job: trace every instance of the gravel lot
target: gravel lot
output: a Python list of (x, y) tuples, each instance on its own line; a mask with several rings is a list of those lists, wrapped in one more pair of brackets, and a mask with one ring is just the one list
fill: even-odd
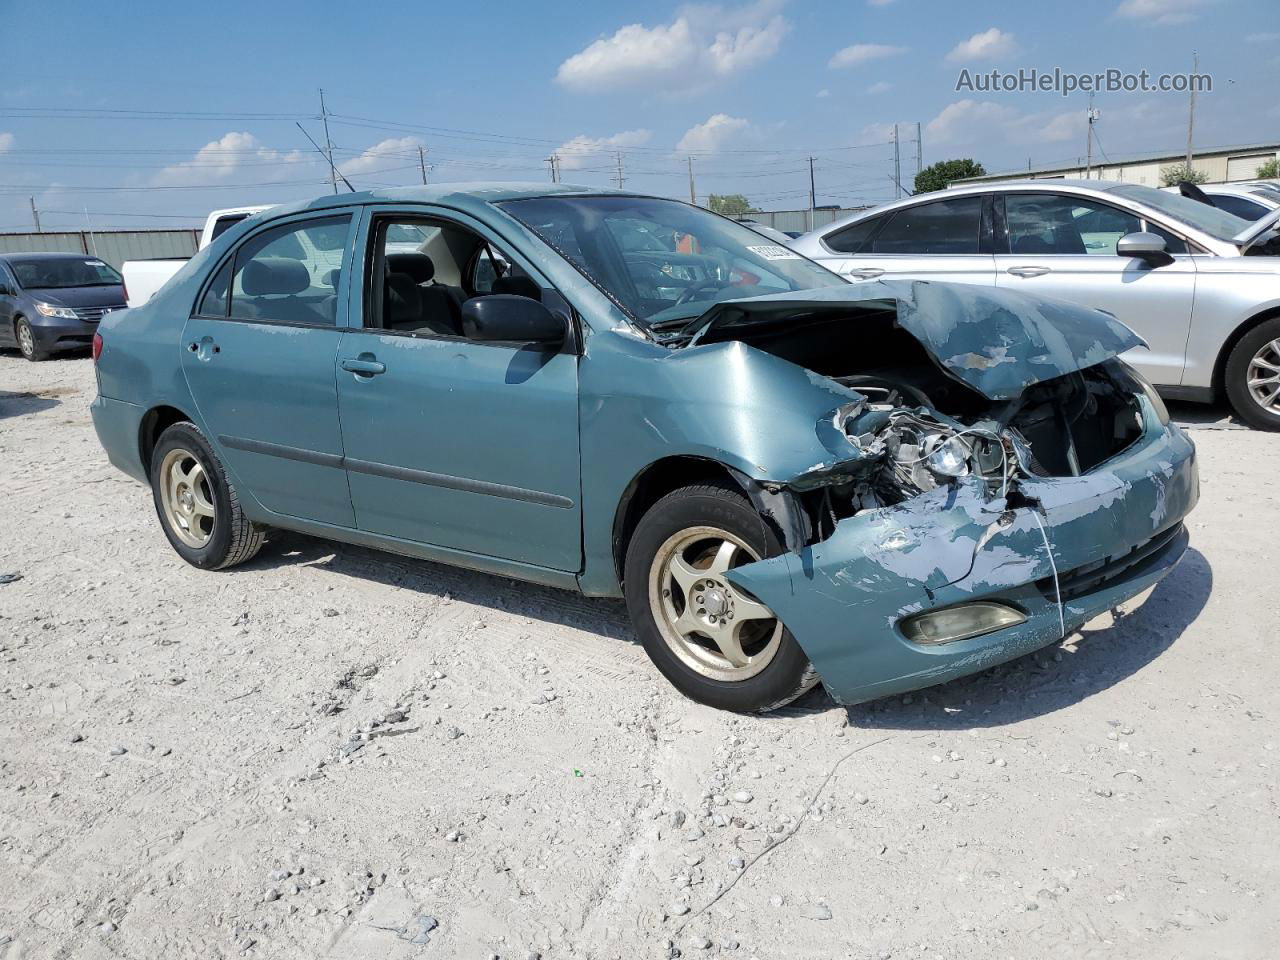
[(842, 710), (819, 691), (770, 718), (740, 718), (687, 703), (661, 680), (632, 639), (621, 605), (288, 534), (276, 534), (255, 561), (225, 573), (203, 573), (181, 563), (162, 537), (148, 491), (110, 468), (91, 429), (92, 365), (82, 356), (35, 365), (0, 354), (0, 572), (22, 576), (0, 587), (0, 958), (217, 957), (659, 958), (677, 955), (775, 958), (1274, 957), (1280, 940), (1277, 644), (1280, 619), (1280, 437), (1233, 428), (1217, 414), (1193, 411), (1204, 486), (1187, 559), (1146, 599), (1035, 656), (921, 694)]

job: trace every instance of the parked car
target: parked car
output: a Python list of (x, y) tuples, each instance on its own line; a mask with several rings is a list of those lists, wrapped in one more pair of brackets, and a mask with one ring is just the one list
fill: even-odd
[(36, 361), (47, 359), (54, 351), (89, 347), (100, 320), (111, 311), (124, 309), (125, 302), (121, 276), (114, 268), (96, 257), (81, 254), (41, 253), (0, 254), (0, 345), (16, 346), (25, 359)]
[(1110, 312), (1132, 327), (1148, 345), (1125, 357), (1170, 398), (1209, 402), (1225, 394), (1241, 419), (1261, 429), (1280, 430), (1280, 241), (1275, 230), (1276, 213), (1251, 223), (1194, 200), (1155, 188), (1101, 181), (1035, 180), (967, 186), (905, 199), (847, 218), (797, 240), (793, 248), (855, 280), (884, 277), (947, 280), (1059, 297)]
[(786, 246), (790, 246), (791, 242), (798, 234), (790, 234), (769, 225), (750, 219), (741, 219), (737, 222), (740, 222), (766, 237)]
[[(689, 697), (722, 708), (760, 712), (787, 703), (821, 680), (837, 702), (850, 703), (942, 682), (1043, 647), (1161, 579), (1187, 547), (1183, 519), (1199, 496), (1193, 447), (1147, 383), (1116, 356), (1140, 342), (1127, 326), (1100, 312), (1011, 290), (938, 283), (852, 283), (737, 223), (686, 203), (601, 190), (546, 184), (403, 188), (335, 196), (274, 210), (235, 227), (193, 258), (149, 304), (107, 318), (96, 341), (95, 429), (112, 463), (150, 487), (161, 528), (183, 560), (210, 571), (246, 562), (279, 527), (625, 601), (636, 630), (656, 667)], [(318, 279), (317, 252), (340, 251), (337, 284)], [(396, 252), (406, 224), (422, 231), (417, 251)], [(654, 250), (650, 238), (680, 236), (682, 250)]]
[[(128, 261), (122, 264), (122, 271), (128, 295), (127, 300), (128, 306), (135, 307), (147, 302), (181, 267), (190, 258), (178, 257)], [(201, 232), (198, 249), (203, 249), (229, 228), (255, 214), (270, 209), (270, 206), (257, 205), (217, 210), (210, 213)]]
[[(1199, 185), (1198, 189), (1218, 208), (1247, 221), (1256, 221), (1280, 207), (1280, 188), (1267, 180), (1229, 184)], [(1171, 192), (1178, 192), (1178, 187), (1162, 188)]]

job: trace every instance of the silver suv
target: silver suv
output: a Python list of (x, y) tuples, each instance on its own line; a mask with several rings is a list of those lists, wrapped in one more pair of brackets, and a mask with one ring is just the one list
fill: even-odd
[(913, 278), (1006, 287), (1070, 300), (1110, 312), (1135, 330), (1150, 346), (1124, 355), (1167, 397), (1208, 402), (1225, 393), (1241, 418), (1256, 427), (1280, 431), (1280, 239), (1275, 228), (1280, 210), (1251, 223), (1216, 208), (1155, 188), (1090, 180), (1031, 180), (960, 187), (897, 201), (836, 222), (793, 241), (792, 248), (853, 280)]

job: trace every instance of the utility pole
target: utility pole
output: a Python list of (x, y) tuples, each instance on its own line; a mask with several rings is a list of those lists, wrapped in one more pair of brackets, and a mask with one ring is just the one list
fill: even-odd
[(808, 230), (812, 231), (815, 227), (816, 196), (814, 172), (814, 166), (815, 158), (811, 156), (808, 159), (810, 179), (810, 202)]
[(331, 141), (327, 119), (327, 112), (325, 104), (323, 89), (318, 90), (320, 95), (321, 117), (325, 136), (327, 155), (331, 173), (331, 184), (333, 193), (337, 194), (337, 180), (336, 169), (333, 159), (333, 146)]
[(560, 183), (559, 174), (559, 163), (560, 159), (557, 154), (553, 154), (543, 161), (548, 163), (550, 168), (551, 182), (556, 183)]
[(921, 124), (918, 120), (916, 123), (916, 147), (917, 177), (921, 173), (923, 168), (922, 163), (922, 135)]
[[(1196, 84), (1193, 77), (1190, 83), (1188, 128), (1185, 164), (1187, 176), (1191, 175), (1193, 156), (1193, 138), (1196, 96)], [(1198, 53), (1193, 50), (1193, 75), (1198, 73)]]
[(1093, 126), (1099, 116), (1099, 112), (1093, 107), (1093, 93), (1089, 94), (1089, 105), (1087, 111), (1087, 145), (1086, 168), (1085, 178), (1091, 180), (1093, 132)]
[(694, 174), (693, 165), (693, 159), (690, 154), (687, 159), (689, 182), (689, 202), (696, 205), (696, 195)]
[(423, 185), (427, 185), (427, 168), (425, 162), (425, 153), (424, 148), (420, 145), (418, 149), (422, 181)]
[(31, 209), (35, 227), (35, 231), (38, 233), (42, 232), (39, 214), (33, 195), (30, 200)]
[(893, 138), (894, 152), (894, 168), (895, 198), (900, 198), (902, 194), (900, 163), (900, 147), (898, 129), (898, 123), (895, 121)]
[(622, 189), (625, 180), (623, 168), (623, 156), (620, 150), (615, 154), (616, 162), (616, 174), (615, 179), (618, 189)]

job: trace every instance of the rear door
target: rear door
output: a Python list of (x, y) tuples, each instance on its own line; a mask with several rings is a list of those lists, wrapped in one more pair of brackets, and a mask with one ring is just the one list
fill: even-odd
[(12, 274), (4, 263), (0, 261), (0, 343), (15, 344), (16, 340), (14, 329), (15, 309), (17, 290), (16, 282)]
[(982, 194), (940, 199), (901, 208), (869, 221), (863, 221), (823, 238), (823, 243), (832, 255), (823, 264), (852, 280), (889, 279), (938, 280), (992, 286), (995, 282), (995, 267), (992, 252), (991, 198)]
[[(1183, 239), (1127, 210), (1090, 198), (1071, 194), (1012, 192), (1003, 195), (1003, 223), (1007, 232), (1007, 249), (996, 256), (998, 286), (1072, 301), (1109, 312), (1137, 332), (1151, 348), (1131, 350), (1123, 356), (1156, 385), (1179, 385), (1182, 381), (1196, 282), (1196, 267)], [(1116, 243), (1123, 235), (1149, 229), (1164, 236), (1173, 261), (1156, 266), (1141, 259), (1116, 255)]]
[[(578, 430), (576, 337), (568, 336), (564, 348), (541, 348), (531, 344), (469, 341), (461, 332), (459, 304), (494, 287), (497, 268), (519, 277), (509, 292), (537, 296), (571, 322), (566, 305), (529, 264), (522, 262), (486, 225), (449, 211), (426, 216), (422, 205), (400, 210), (389, 206), (367, 213), (360, 240), (362, 280), (353, 291), (351, 323), (337, 357), (337, 387), (350, 490), (359, 529), (479, 555), (571, 572), (581, 568), (580, 467)], [(424, 238), (413, 250), (405, 246), (411, 226)]]
[(185, 327), (182, 348), (183, 369), (203, 423), (235, 478), (271, 512), (346, 527), (355, 526), (342, 458), (334, 366), (345, 317), (345, 264), (350, 260), (357, 211), (341, 210), (272, 222), (245, 238), (217, 269)]

